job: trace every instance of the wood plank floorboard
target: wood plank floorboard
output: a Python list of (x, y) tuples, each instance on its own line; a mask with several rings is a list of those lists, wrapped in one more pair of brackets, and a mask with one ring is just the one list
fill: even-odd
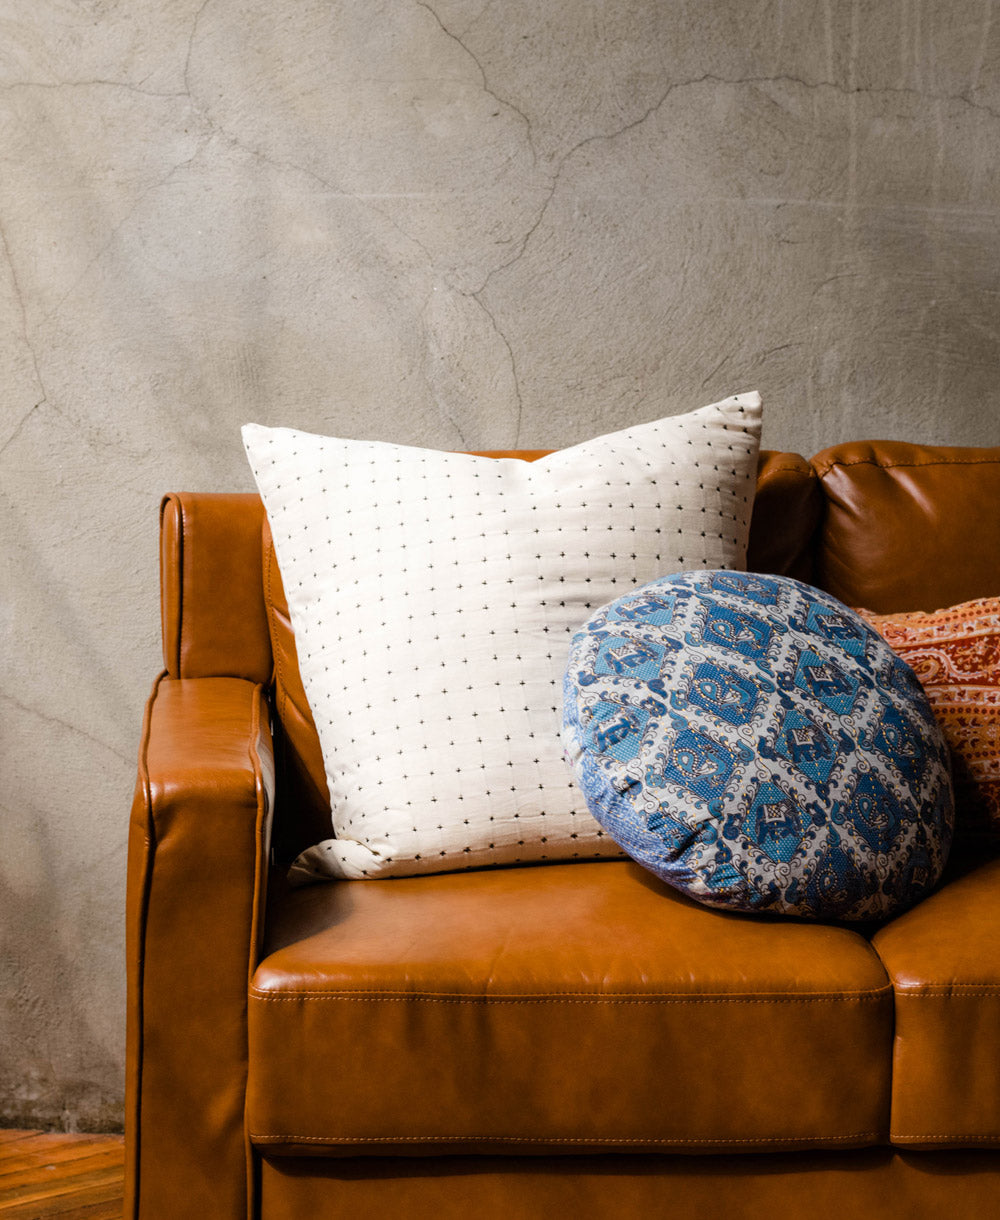
[(56, 1216), (60, 1220), (121, 1220), (123, 1211), (124, 1149), (122, 1136), (84, 1134), (80, 1135), (4, 1130), (0, 1132), (0, 1220), (47, 1220)]

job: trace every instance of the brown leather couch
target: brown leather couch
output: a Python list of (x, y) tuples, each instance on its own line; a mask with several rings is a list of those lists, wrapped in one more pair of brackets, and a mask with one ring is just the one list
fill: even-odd
[[(162, 613), (165, 666), (146, 708), (129, 847), (127, 1124), (129, 1169), (126, 1215), (144, 1220), (364, 1217), (769, 1217), (988, 1217), (1000, 1215), (1000, 849), (962, 841), (937, 892), (892, 923), (874, 930), (733, 915), (694, 905), (630, 862), (569, 863), (287, 890), (278, 864), (321, 833), (325, 783), (301, 688), (280, 585), (256, 496), (169, 495), (162, 506)], [(797, 576), (877, 612), (930, 609), (1000, 592), (1000, 450), (927, 448), (898, 443), (851, 443), (814, 457), (763, 454), (748, 567)]]

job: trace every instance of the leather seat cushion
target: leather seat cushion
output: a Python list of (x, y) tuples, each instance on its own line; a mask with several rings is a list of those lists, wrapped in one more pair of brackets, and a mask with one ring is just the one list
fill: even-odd
[(248, 1122), (252, 1142), (273, 1155), (462, 1152), (700, 1151), (859, 1146), (884, 1141), (888, 1124), (892, 1022), (892, 987), (868, 942), (849, 928), (756, 918), (706, 909), (671, 890), (632, 862), (597, 862), (504, 869), (373, 882), (336, 882), (287, 893), (270, 921), (269, 944), (250, 988)]
[(1000, 1147), (1000, 945), (996, 925), (1000, 894), (1000, 855), (979, 848), (957, 857), (949, 865), (942, 886), (921, 904), (881, 929), (872, 940), (896, 988), (896, 997), (891, 1138), (894, 1144), (921, 1148), (966, 1147)]

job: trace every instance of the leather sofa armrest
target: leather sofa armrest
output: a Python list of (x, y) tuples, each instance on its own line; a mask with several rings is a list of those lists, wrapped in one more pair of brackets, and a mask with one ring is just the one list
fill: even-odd
[(146, 707), (129, 838), (127, 904), (128, 997), (126, 1102), (127, 1154), (126, 1217), (214, 1220), (246, 1219), (248, 1198), (248, 1161), (244, 1130), (247, 1047), (246, 1018), (248, 980), (256, 965), (262, 932), (274, 787), (274, 769), (268, 709), (263, 686), (232, 677), (173, 680), (160, 676)]

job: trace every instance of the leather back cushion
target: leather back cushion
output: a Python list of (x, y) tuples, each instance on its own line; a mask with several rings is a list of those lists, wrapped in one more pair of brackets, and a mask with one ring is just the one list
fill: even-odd
[(933, 610), (1000, 593), (1000, 448), (933, 447), (900, 442), (858, 442), (831, 447), (811, 459), (826, 498), (826, 511), (817, 547), (815, 583), (850, 605), (885, 613)]
[(302, 683), (295, 640), (291, 627), (287, 601), (275, 553), (268, 519), (263, 517), (263, 583), (274, 664), (274, 704), (281, 730), (276, 741), (277, 790), (286, 809), (294, 811), (291, 817), (279, 810), (275, 825), (275, 849), (281, 859), (291, 859), (308, 845), (330, 835), (330, 798), (318, 736)]
[(796, 454), (772, 451), (760, 451), (757, 492), (752, 514), (746, 568), (752, 572), (788, 576), (811, 584), (814, 579), (813, 562), (814, 538), (822, 513), (822, 494), (810, 462)]
[(265, 512), (256, 494), (173, 493), (165, 497), (161, 506), (160, 552), (162, 633), (165, 669), (171, 678), (234, 677), (265, 684), (271, 680), (272, 660), (259, 568), (261, 522)]
[[(292, 857), (307, 846), (329, 835), (329, 796), (318, 738), (303, 688), (285, 594), (266, 517), (263, 523), (263, 583), (274, 663), (275, 707), (282, 730), (278, 746), (279, 792), (294, 816), (276, 819), (281, 838), (275, 845), (282, 858)], [(812, 574), (810, 545), (819, 520), (821, 503), (818, 483), (808, 461), (794, 454), (761, 452), (758, 470), (758, 488), (751, 524), (748, 565), (753, 570), (793, 576), (809, 581)], [(485, 456), (537, 459), (547, 451), (513, 453), (488, 452)]]

